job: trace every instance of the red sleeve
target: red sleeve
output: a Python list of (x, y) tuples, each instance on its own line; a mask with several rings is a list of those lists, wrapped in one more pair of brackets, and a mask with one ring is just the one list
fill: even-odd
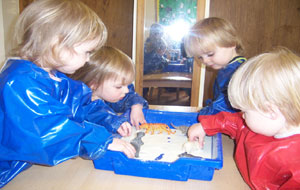
[(241, 130), (244, 126), (244, 121), (242, 117), (242, 113), (240, 112), (236, 113), (224, 112), (219, 112), (218, 114), (212, 115), (200, 115), (199, 114), (198, 119), (201, 124), (207, 135), (213, 135), (220, 132), (231, 136), (231, 138), (235, 139), (237, 135)]

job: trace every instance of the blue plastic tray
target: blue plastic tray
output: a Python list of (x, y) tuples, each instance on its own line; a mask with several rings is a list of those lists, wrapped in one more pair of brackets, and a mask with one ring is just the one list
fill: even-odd
[[(105, 155), (101, 158), (93, 161), (95, 169), (97, 169), (114, 171), (116, 174), (136, 176), (143, 177), (164, 179), (182, 181), (187, 181), (188, 179), (203, 180), (209, 181), (212, 180), (215, 169), (221, 169), (223, 165), (222, 142), (221, 134), (218, 134), (212, 137), (212, 154), (211, 159), (201, 158), (180, 158), (172, 163), (157, 161), (143, 161), (136, 159), (131, 159), (122, 153), (114, 151), (107, 151)], [(197, 122), (197, 113), (174, 112), (151, 110), (145, 110), (145, 116), (148, 123), (166, 123), (171, 127), (170, 123), (172, 123), (176, 126), (184, 125), (189, 126)]]

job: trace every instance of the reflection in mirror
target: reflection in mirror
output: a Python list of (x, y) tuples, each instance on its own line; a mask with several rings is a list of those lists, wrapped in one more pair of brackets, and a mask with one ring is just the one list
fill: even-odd
[(178, 0), (174, 1), (166, 0), (147, 0), (145, 4), (145, 25), (144, 34), (145, 38), (144, 47), (144, 64), (143, 97), (148, 100), (149, 104), (162, 105), (175, 105), (190, 106), (191, 102), (192, 73), (193, 71), (193, 58), (187, 56), (185, 50), (184, 51), (183, 39), (189, 28), (191, 26), (196, 22), (197, 8), (197, 0)]

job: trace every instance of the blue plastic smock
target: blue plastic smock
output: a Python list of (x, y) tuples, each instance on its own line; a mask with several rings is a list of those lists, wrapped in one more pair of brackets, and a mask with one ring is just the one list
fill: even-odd
[[(129, 91), (122, 100), (118, 101), (119, 102), (111, 103), (106, 101), (100, 100), (102, 99), (95, 100), (97, 105), (102, 109), (105, 114), (99, 116), (99, 112), (93, 113), (88, 115), (86, 119), (89, 121), (91, 121), (101, 125), (105, 126), (108, 131), (113, 133), (117, 133), (118, 128), (120, 127), (122, 123), (127, 122), (131, 123), (130, 122), (130, 115), (131, 107), (136, 104), (140, 104), (142, 105), (144, 109), (148, 109), (148, 102), (142, 97), (135, 92), (133, 84), (130, 84), (128, 87)], [(118, 113), (123, 113), (122, 115), (118, 115)]]
[(227, 91), (230, 80), (235, 71), (237, 70), (240, 65), (246, 61), (246, 58), (242, 57), (243, 56), (238, 56), (231, 60), (228, 65), (224, 68), (219, 70), (213, 86), (213, 99), (210, 99), (206, 100), (206, 105), (200, 110), (199, 115), (213, 115), (218, 113), (222, 111), (229, 112), (233, 113), (239, 111), (239, 110), (233, 108), (230, 103), (228, 97)]
[(129, 85), (128, 86), (129, 92), (127, 93), (123, 99), (115, 103), (106, 102), (115, 112), (119, 113), (123, 113), (129, 110), (132, 106), (136, 104), (141, 104), (145, 110), (146, 109), (148, 108), (148, 102), (142, 97), (137, 93), (135, 91), (134, 86), (135, 85), (131, 84)]
[(0, 74), (0, 188), (2, 187), (12, 179), (19, 173), (33, 164), (38, 164), (51, 166), (56, 165), (71, 158), (79, 156), (88, 159), (96, 159), (102, 156), (113, 139), (113, 135), (107, 131), (105, 127), (94, 123), (95, 118), (106, 118), (107, 121), (113, 118), (104, 110), (99, 102), (92, 102), (91, 99), (92, 92), (85, 84), (71, 79), (59, 72), (53, 73), (56, 79), (50, 78), (49, 73), (39, 67), (30, 61), (14, 59), (16, 60), (9, 60)]

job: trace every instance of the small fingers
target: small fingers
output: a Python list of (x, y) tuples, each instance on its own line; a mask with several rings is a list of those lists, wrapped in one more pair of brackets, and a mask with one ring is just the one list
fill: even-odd
[(132, 126), (127, 122), (124, 122), (119, 128), (118, 130), (117, 130), (120, 135), (124, 137), (125, 136), (130, 136), (131, 134), (132, 128), (131, 130)]
[(117, 131), (123, 138), (126, 134), (126, 133), (123, 128), (122, 125)]
[(133, 125), (134, 126), (135, 126), (138, 131), (140, 125), (146, 123), (146, 121), (143, 117), (143, 119), (133, 120), (132, 118), (131, 122)]
[(132, 127), (127, 121), (125, 124), (125, 128), (124, 126), (125, 130), (126, 136), (130, 136), (131, 135)]
[(201, 149), (202, 147), (203, 149), (204, 143), (204, 139), (202, 138), (197, 137), (199, 136), (189, 136), (188, 140), (194, 142), (198, 142), (198, 143)]
[(132, 158), (136, 157), (135, 156), (136, 151), (134, 147), (129, 143), (127, 144), (125, 144), (124, 147), (124, 151), (123, 151), (127, 157)]

